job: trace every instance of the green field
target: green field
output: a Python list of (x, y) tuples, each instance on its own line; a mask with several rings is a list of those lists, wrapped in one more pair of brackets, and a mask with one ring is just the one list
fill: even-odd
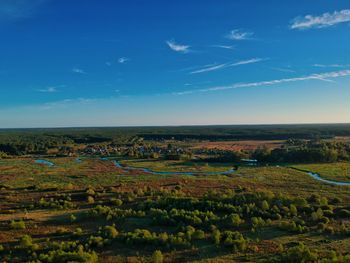
[(122, 160), (119, 162), (123, 165), (141, 168), (145, 168), (160, 172), (164, 171), (169, 172), (198, 172), (202, 173), (219, 172), (225, 172), (232, 168), (232, 164), (212, 163), (209, 164), (204, 162), (179, 161), (165, 160), (159, 161), (147, 159), (139, 159), (135, 160)]
[[(157, 262), (155, 258), (160, 253), (165, 262), (234, 262), (238, 261), (287, 262), (294, 257), (302, 255), (311, 258), (340, 258), (350, 250), (350, 194), (350, 187), (326, 184), (316, 181), (304, 172), (286, 167), (269, 166), (265, 167), (252, 167), (240, 166), (237, 172), (227, 175), (209, 175), (213, 171), (225, 171), (233, 164), (196, 164), (180, 161), (120, 159), (120, 163), (130, 166), (148, 168), (157, 171), (200, 171), (204, 174), (192, 176), (166, 175), (154, 175), (135, 169), (128, 171), (116, 167), (111, 160), (101, 160), (97, 158), (84, 158), (78, 163), (75, 158), (46, 158), (56, 165), (52, 167), (35, 163), (30, 157), (0, 160), (0, 210), (0, 249), (0, 258), (10, 262), (21, 262), (25, 259), (43, 262), (65, 262), (73, 258), (80, 262), (115, 262)], [(337, 172), (344, 168), (342, 163), (332, 164)], [(299, 165), (300, 169), (309, 169), (321, 166)], [(296, 242), (302, 242), (307, 248), (298, 246)]]
[(348, 162), (338, 162), (340, 163), (312, 164), (293, 165), (293, 167), (304, 170), (310, 171), (318, 174), (323, 178), (330, 180), (332, 180), (342, 182), (350, 182), (350, 163)]
[[(342, 134), (347, 135), (348, 126), (305, 126), (209, 127), (98, 129), (56, 129), (52, 130), (0, 131), (0, 262), (60, 263), (71, 262), (93, 263), (100, 262), (296, 262), (350, 262), (350, 186), (322, 182), (311, 177), (308, 172), (318, 173), (321, 178), (336, 181), (349, 181), (350, 155), (349, 139), (343, 136), (340, 142), (334, 136)], [(52, 162), (53, 166), (35, 163), (37, 159)], [(251, 166), (244, 159), (257, 159), (257, 166)]]

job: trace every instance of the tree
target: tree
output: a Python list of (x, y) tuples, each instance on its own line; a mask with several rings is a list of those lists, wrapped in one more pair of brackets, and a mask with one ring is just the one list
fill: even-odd
[(243, 223), (243, 221), (238, 214), (231, 214), (229, 217), (229, 224), (234, 227), (238, 227), (239, 225)]
[(264, 200), (261, 205), (261, 208), (264, 210), (268, 210), (269, 209), (269, 205), (267, 201), (265, 200)]
[(152, 262), (155, 263), (163, 263), (163, 256), (161, 251), (159, 250), (157, 250), (153, 252), (152, 257)]
[(297, 216), (298, 211), (297, 210), (296, 206), (292, 204), (290, 206), (290, 211), (292, 215)]
[(212, 236), (213, 239), (215, 244), (218, 245), (220, 244), (221, 234), (219, 230), (217, 229), (213, 231)]
[(25, 235), (20, 239), (20, 243), (23, 248), (29, 248), (33, 246), (31, 245), (33, 245), (31, 236), (27, 235)]

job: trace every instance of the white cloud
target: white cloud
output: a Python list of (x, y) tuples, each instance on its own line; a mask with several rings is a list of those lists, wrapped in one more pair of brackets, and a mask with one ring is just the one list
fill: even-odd
[(336, 64), (313, 64), (314, 67), (325, 68), (344, 68), (349, 66), (350, 65)]
[(123, 64), (130, 60), (130, 59), (125, 57), (121, 57), (118, 59), (118, 63)]
[(251, 38), (254, 34), (253, 32), (243, 31), (240, 29), (233, 29), (235, 30), (231, 30), (230, 33), (227, 34), (226, 37), (227, 38), (231, 40), (247, 40), (251, 39)]
[(195, 74), (207, 72), (214, 71), (225, 68), (229, 65), (227, 64), (217, 64), (219, 65), (215, 65), (213, 66), (207, 67), (197, 70), (190, 72), (190, 74)]
[(219, 48), (233, 50), (235, 49), (235, 47), (231, 45), (213, 45), (210, 47)]
[(79, 68), (74, 68), (73, 67), (72, 72), (80, 74), (85, 74), (87, 73), (83, 70)]
[(292, 29), (297, 29), (301, 30), (304, 29), (317, 28), (321, 28), (333, 26), (337, 24), (346, 22), (350, 22), (350, 9), (345, 9), (340, 11), (336, 11), (332, 13), (325, 13), (319, 16), (307, 15), (303, 17), (298, 17), (293, 20), (290, 27)]
[(301, 77), (289, 78), (279, 79), (266, 81), (256, 82), (241, 83), (237, 83), (227, 86), (220, 86), (202, 89), (194, 90), (190, 90), (179, 92), (175, 92), (171, 94), (175, 95), (184, 95), (188, 94), (208, 92), (217, 91), (227, 90), (240, 88), (244, 88), (264, 86), (268, 86), (286, 83), (302, 81), (312, 80), (331, 81), (336, 78), (341, 77), (350, 76), (350, 69), (346, 70), (329, 72), (317, 74), (313, 74), (306, 76)]
[(203, 68), (190, 72), (190, 74), (197, 74), (207, 72), (214, 71), (230, 67), (233, 67), (241, 65), (256, 63), (261, 61), (264, 59), (258, 58), (251, 58), (253, 59), (244, 60), (233, 63), (227, 63), (210, 66), (207, 66)]
[(57, 88), (55, 87), (48, 87), (44, 89), (40, 89), (36, 90), (39, 92), (48, 93), (53, 93), (58, 92)]
[(293, 73), (297, 72), (296, 71), (292, 69), (288, 68), (275, 67), (271, 67), (270, 69), (282, 72)]
[(189, 45), (185, 45), (177, 44), (175, 41), (171, 40), (170, 41), (166, 41), (166, 43), (169, 47), (172, 50), (176, 52), (184, 53), (188, 53), (189, 51), (190, 46)]

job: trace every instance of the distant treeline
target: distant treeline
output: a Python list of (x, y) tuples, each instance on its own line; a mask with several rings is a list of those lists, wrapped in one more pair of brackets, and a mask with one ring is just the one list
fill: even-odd
[(7, 137), (38, 136), (47, 135), (45, 136), (65, 137), (73, 140), (78, 143), (90, 143), (106, 141), (127, 141), (134, 137), (143, 138), (147, 140), (166, 140), (170, 139), (181, 140), (240, 140), (244, 139), (257, 140), (267, 139), (265, 140), (279, 139), (283, 140), (290, 139), (302, 139), (331, 138), (335, 136), (350, 136), (350, 124), (309, 124), (307, 125), (233, 125), (199, 126), (186, 126), (144, 127), (119, 127), (91, 128), (66, 128), (44, 129), (0, 129), (0, 143)]
[[(218, 141), (223, 140), (264, 140), (283, 139), (288, 141), (282, 147), (271, 150), (264, 148), (260, 148), (254, 151), (246, 152), (219, 151), (201, 152), (207, 154), (207, 161), (235, 162), (243, 158), (249, 158), (256, 159), (261, 162), (328, 162), (346, 160), (350, 160), (350, 147), (348, 143), (322, 140), (336, 136), (350, 136), (350, 124), (340, 124), (336, 125), (282, 125), (206, 126), (166, 127), (140, 127), (118, 128), (81, 128), (45, 129), (0, 130), (0, 153), (11, 155), (40, 154), (47, 154), (49, 150), (54, 148), (66, 154), (73, 150), (74, 145), (85, 144), (123, 145), (133, 147), (154, 141), (173, 140), (177, 141), (206, 140)], [(186, 152), (187, 156), (191, 156), (192, 152)], [(182, 150), (175, 154), (183, 154)]]
[(285, 163), (302, 163), (325, 162), (348, 161), (350, 160), (350, 144), (342, 142), (309, 141), (290, 141), (285, 145), (280, 148), (278, 148), (271, 150), (265, 148), (261, 148), (256, 150), (252, 153), (251, 158), (257, 159), (258, 161), (268, 163), (284, 162)]
[(11, 155), (37, 154), (46, 154), (50, 148), (61, 147), (73, 143), (73, 141), (66, 137), (54, 136), (40, 135), (36, 136), (32, 135), (28, 136), (14, 136), (2, 136), (0, 140), (0, 152), (2, 152)]
[(180, 141), (193, 140), (203, 141), (201, 140), (214, 141), (220, 141), (243, 140), (286, 140), (291, 138), (298, 139), (312, 139), (316, 137), (323, 138), (323, 139), (330, 138), (334, 137), (329, 135), (301, 133), (299, 134), (291, 134), (287, 133), (283, 134), (263, 134), (265, 133), (257, 134), (251, 134), (247, 133), (245, 134), (232, 134), (234, 135), (226, 134), (142, 134), (138, 135), (147, 140), (159, 141), (166, 140), (176, 140)]
[(202, 154), (209, 156), (201, 160), (208, 162), (239, 162), (243, 159), (252, 159), (256, 160), (260, 163), (321, 163), (341, 161), (350, 161), (350, 144), (342, 142), (312, 141), (306, 141), (290, 140), (279, 148), (271, 149), (264, 147), (259, 148), (253, 151), (240, 151), (206, 150), (201, 150)]
[(320, 124), (318, 125), (314, 124), (312, 125), (242, 125), (220, 126), (193, 126), (171, 127), (144, 127), (139, 129), (137, 135), (147, 140), (157, 140), (157, 141), (174, 139), (175, 140), (208, 140), (212, 141), (229, 140), (276, 140), (299, 139), (323, 139), (332, 138), (336, 136), (350, 136), (350, 124), (334, 124), (330, 125)]

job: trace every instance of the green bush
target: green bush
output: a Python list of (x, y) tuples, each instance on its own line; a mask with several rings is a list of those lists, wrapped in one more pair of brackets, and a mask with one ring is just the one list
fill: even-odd
[(192, 237), (194, 240), (198, 240), (206, 238), (205, 237), (205, 235), (204, 231), (200, 230), (196, 230), (193, 234)]
[(121, 206), (123, 203), (121, 199), (112, 199), (112, 203), (117, 206)]
[(25, 222), (22, 220), (18, 221), (12, 220), (10, 223), (10, 225), (11, 229), (20, 230), (22, 230), (26, 228)]
[(80, 228), (76, 228), (75, 232), (74, 230), (74, 235), (79, 236), (81, 236), (83, 234), (83, 230)]
[(113, 239), (117, 237), (119, 233), (118, 232), (114, 225), (110, 226), (105, 226), (104, 229), (104, 234), (107, 238), (111, 238)]
[(155, 263), (163, 263), (163, 256), (161, 251), (159, 250), (157, 250), (153, 252), (152, 257), (152, 262)]
[(92, 196), (88, 196), (87, 198), (87, 202), (90, 204), (93, 204), (95, 201), (93, 197)]
[(86, 190), (86, 194), (92, 196), (94, 196), (96, 194), (94, 190), (91, 188), (90, 188)]
[(212, 237), (215, 244), (218, 245), (220, 244), (221, 236), (221, 234), (219, 230), (215, 229), (212, 233)]
[(285, 263), (286, 262), (296, 263), (305, 262), (317, 262), (318, 255), (315, 253), (311, 252), (309, 248), (307, 248), (301, 241), (297, 246), (290, 248), (284, 256)]
[(33, 245), (31, 236), (27, 235), (25, 235), (20, 239), (20, 243), (21, 247), (26, 248), (31, 248)]

